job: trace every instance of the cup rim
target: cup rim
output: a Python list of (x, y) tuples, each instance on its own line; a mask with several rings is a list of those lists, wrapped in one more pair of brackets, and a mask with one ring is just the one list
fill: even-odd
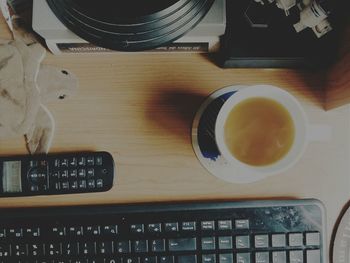
[[(264, 177), (283, 172), (296, 163), (302, 155), (308, 142), (306, 137), (308, 122), (306, 114), (298, 100), (288, 92), (280, 88), (270, 85), (255, 85), (243, 88), (226, 100), (219, 112), (215, 124), (215, 140), (220, 153), (228, 162), (235, 164), (239, 167), (241, 171), (245, 171), (248, 175), (254, 173), (254, 176), (260, 176)], [(305, 136), (300, 137), (303, 141), (298, 142), (299, 148), (293, 158), (281, 167), (280, 168), (282, 161), (286, 162), (287, 157), (296, 142), (294, 142), (292, 147), (286, 155), (276, 162), (265, 166), (255, 166), (247, 164), (239, 160), (232, 155), (225, 142), (225, 133), (224, 128), (226, 121), (228, 115), (236, 104), (248, 98), (259, 97), (269, 98), (278, 102), (285, 106), (285, 104), (274, 97), (277, 93), (283, 96), (297, 107), (293, 107), (293, 112), (287, 109), (293, 119), (294, 125), (298, 125), (296, 123), (295, 116), (298, 115), (302, 122), (298, 122), (300, 127), (300, 123), (304, 124)], [(302, 128), (296, 126), (295, 129)]]

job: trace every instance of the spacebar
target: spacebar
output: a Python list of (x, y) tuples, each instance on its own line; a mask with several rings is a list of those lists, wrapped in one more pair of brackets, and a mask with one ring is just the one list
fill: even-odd
[(192, 251), (196, 250), (196, 238), (180, 238), (176, 239), (169, 239), (169, 251)]

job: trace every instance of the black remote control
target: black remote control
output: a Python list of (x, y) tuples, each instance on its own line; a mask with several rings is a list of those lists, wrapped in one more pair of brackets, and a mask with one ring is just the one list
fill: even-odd
[(113, 184), (115, 170), (113, 157), (108, 152), (79, 152), (75, 153), (39, 155), (12, 156), (14, 157), (0, 157), (0, 197), (11, 197), (41, 195), (66, 194), (93, 192), (101, 192), (109, 190)]

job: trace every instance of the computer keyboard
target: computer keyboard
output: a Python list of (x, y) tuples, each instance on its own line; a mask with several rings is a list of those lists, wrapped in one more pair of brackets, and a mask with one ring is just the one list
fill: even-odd
[(0, 262), (9, 263), (130, 263), (323, 263), (327, 262), (326, 251), (325, 210), (319, 200), (299, 200), (222, 202), (192, 202), (172, 204), (146, 204), (95, 206), (7, 209), (0, 209)]

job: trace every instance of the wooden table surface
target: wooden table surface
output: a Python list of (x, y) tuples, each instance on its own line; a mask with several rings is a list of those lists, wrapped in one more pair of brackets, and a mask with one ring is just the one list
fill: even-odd
[[(205, 54), (152, 54), (140, 53), (86, 54), (54, 56), (48, 53), (43, 63), (69, 69), (78, 76), (80, 83), (79, 93), (72, 99), (47, 105), (56, 120), (56, 129), (51, 152), (63, 152), (87, 150), (111, 152), (116, 162), (115, 186), (109, 191), (104, 193), (16, 198), (0, 198), (0, 207), (17, 207), (142, 202), (150, 202), (184, 200), (226, 200), (276, 198), (318, 198), (325, 204), (327, 211), (329, 237), (342, 208), (350, 198), (349, 135), (349, 108), (346, 106), (326, 112), (322, 107), (322, 92), (324, 75), (284, 69), (221, 69)], [(293, 167), (283, 174), (270, 177), (262, 181), (245, 185), (227, 183), (211, 175), (201, 166), (194, 153), (191, 145), (190, 130), (194, 115), (201, 103), (210, 93), (225, 86), (239, 84), (252, 85), (262, 83), (276, 85), (289, 91), (300, 100), (306, 111), (310, 122), (332, 126), (332, 135), (329, 141), (310, 144), (301, 160)], [(23, 137), (0, 140), (0, 155), (27, 154)], [(10, 39), (10, 35), (3, 21), (0, 26), (0, 38)]]

